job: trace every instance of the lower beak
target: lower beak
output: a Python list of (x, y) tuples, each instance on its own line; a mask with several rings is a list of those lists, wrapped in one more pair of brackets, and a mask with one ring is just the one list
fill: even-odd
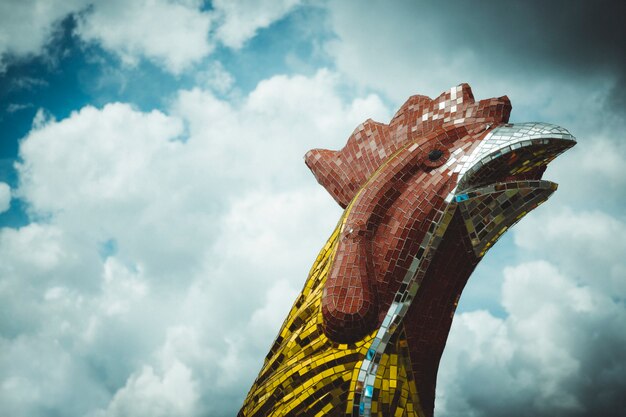
[(455, 189), (448, 198), (452, 204), (457, 204), (462, 215), (476, 255), (482, 257), (504, 232), (528, 213), (548, 199), (557, 188), (557, 183), (541, 180), (548, 163), (562, 153), (576, 144), (575, 138), (566, 130), (557, 126), (543, 123), (524, 123), (514, 125), (508, 124), (496, 128), (484, 138), (461, 167), (459, 171), (459, 180)]

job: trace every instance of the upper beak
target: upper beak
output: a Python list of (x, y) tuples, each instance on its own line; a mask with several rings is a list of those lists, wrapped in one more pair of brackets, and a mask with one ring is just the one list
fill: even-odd
[(459, 173), (457, 186), (448, 197), (448, 201), (459, 206), (475, 252), (477, 256), (482, 256), (504, 232), (529, 212), (548, 199), (557, 188), (557, 184), (540, 179), (548, 163), (562, 153), (576, 144), (575, 138), (565, 129), (558, 126), (544, 123), (505, 124), (488, 133), (474, 150), (457, 169)]

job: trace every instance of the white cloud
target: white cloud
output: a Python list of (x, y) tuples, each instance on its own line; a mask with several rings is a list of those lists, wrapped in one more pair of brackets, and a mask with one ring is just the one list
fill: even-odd
[[(562, 124), (577, 135), (602, 129), (611, 110), (606, 106), (606, 98), (619, 88), (620, 72), (593, 65), (584, 53), (573, 48), (574, 42), (564, 40), (560, 34), (574, 27), (578, 21), (563, 19), (559, 25), (541, 25), (548, 15), (537, 14), (537, 8), (529, 4), (521, 4), (514, 15), (503, 20), (504, 6), (482, 8), (459, 2), (444, 9), (432, 3), (418, 3), (410, 1), (397, 1), (392, 9), (386, 2), (370, 2), (366, 8), (356, 2), (329, 1), (329, 21), (335, 36), (326, 40), (325, 49), (335, 62), (338, 71), (362, 88), (373, 89), (386, 95), (398, 106), (411, 94), (424, 94), (432, 97), (453, 86), (466, 81), (472, 86), (476, 99), (508, 95), (513, 105), (511, 121), (524, 122), (540, 117), (541, 121)], [(580, 48), (590, 48), (590, 52), (598, 51), (599, 45), (591, 46), (580, 41)], [(544, 47), (528, 48), (531, 42), (541, 42)], [(499, 32), (500, 36), (492, 37), (486, 29)], [(612, 132), (611, 136), (619, 137), (619, 129)]]
[[(306, 168), (301, 157), (313, 146), (341, 147), (355, 126), (372, 114), (385, 121), (390, 115), (378, 97), (371, 95), (347, 102), (339, 96), (340, 78), (324, 69), (313, 76), (278, 76), (263, 82), (248, 96), (228, 102), (219, 99), (207, 89), (181, 90), (168, 111), (141, 112), (126, 104), (114, 103), (98, 108), (87, 106), (60, 121), (41, 113), (20, 146), (21, 163), (17, 167), (21, 185), (14, 191), (26, 202), (35, 221), (19, 229), (5, 228), (0, 231), (0, 288), (4, 362), (0, 362), (0, 373), (10, 386), (12, 415), (45, 416), (44, 406), (68, 415), (115, 416), (155, 415), (157, 408), (169, 415), (232, 415), (259, 369), (262, 358), (301, 286), (317, 253), (337, 221), (340, 210)], [(61, 344), (47, 352), (46, 361), (26, 368), (18, 351), (35, 351), (56, 340)], [(62, 400), (85, 388), (85, 399), (68, 410), (59, 401), (43, 400), (49, 393)], [(50, 372), (58, 372), (67, 381), (50, 389), (51, 378), (39, 378), (48, 362), (55, 363)]]
[[(198, 89), (181, 92), (173, 107), (173, 113), (185, 117), (190, 134), (189, 145), (200, 148), (191, 157), (196, 161), (192, 164), (209, 164), (214, 171), (219, 173), (219, 182), (234, 180), (249, 182), (253, 177), (252, 172), (262, 173), (276, 183), (292, 185), (309, 176), (308, 171), (301, 162), (304, 154), (310, 147), (341, 147), (345, 142), (345, 136), (364, 119), (365, 113), (384, 120), (390, 116), (378, 97), (373, 95), (355, 100), (347, 107), (334, 91), (340, 80), (337, 76), (325, 70), (321, 70), (313, 77), (296, 76), (292, 77), (279, 76), (260, 82), (256, 89), (243, 101), (239, 112), (234, 112), (231, 104), (219, 100), (212, 95)], [(336, 114), (343, 114), (346, 120), (339, 119)], [(283, 163), (287, 158), (294, 162), (287, 164)], [(300, 127), (305, 125), (313, 128), (309, 130)]]
[(5, 182), (0, 182), (0, 214), (6, 211), (10, 208), (11, 198), (11, 190), (8, 184), (4, 183)]
[(224, 45), (234, 48), (240, 48), (249, 39), (253, 38), (257, 31), (267, 27), (287, 14), (299, 4), (301, 0), (245, 0), (241, 1), (217, 0), (212, 3), (222, 20), (222, 23), (217, 30), (217, 37), (221, 40)]
[(87, 6), (88, 2), (84, 0), (51, 0), (47, 1), (29, 0), (10, 0), (0, 2), (0, 66), (2, 62), (2, 55), (7, 53), (19, 56), (39, 54), (44, 46), (52, 37), (54, 30), (54, 25), (58, 23), (70, 13), (77, 11)]
[(205, 10), (203, 2), (198, 0), (147, 0), (94, 2), (90, 0), (52, 1), (29, 0), (25, 1), (5, 1), (0, 4), (0, 69), (7, 65), (2, 55), (9, 54), (19, 57), (39, 55), (51, 40), (61, 21), (69, 15), (75, 15), (77, 22), (75, 32), (82, 40), (95, 43), (120, 58), (124, 64), (134, 66), (142, 59), (147, 59), (174, 74), (180, 74), (210, 55), (218, 44), (231, 48), (241, 48), (245, 42), (254, 37), (259, 29), (266, 28), (292, 11), (299, 5), (300, 0), (263, 1), (247, 0), (214, 2), (211, 9)]
[(0, 402), (3, 414), (19, 417), (50, 415), (50, 410), (63, 410), (62, 415), (81, 415), (84, 409), (95, 404), (101, 404), (107, 400), (108, 395), (104, 386), (92, 377), (91, 372), (95, 371), (84, 361), (78, 361), (68, 349), (68, 338), (60, 332), (52, 332), (45, 335), (21, 335), (15, 338), (0, 337), (0, 367), (2, 378), (0, 386)]
[(105, 259), (103, 267), (103, 277), (102, 293), (100, 301), (100, 310), (105, 316), (122, 315), (129, 313), (132, 309), (132, 305), (138, 302), (147, 295), (148, 290), (148, 286), (141, 270), (131, 270), (122, 264), (119, 260), (112, 256)]
[(20, 263), (20, 269), (28, 268), (30, 276), (52, 270), (57, 267), (66, 260), (62, 242), (62, 231), (55, 226), (43, 225), (32, 223), (22, 228), (18, 229), (4, 228), (0, 237), (8, 253), (3, 251), (7, 261), (10, 259), (13, 264)]
[[(108, 104), (101, 110), (88, 106), (59, 122), (39, 122), (20, 148), (20, 153), (25, 162), (18, 165), (23, 183), (19, 191), (27, 195), (29, 200), (37, 210), (54, 212), (62, 210), (68, 211), (87, 201), (96, 206), (100, 204), (116, 204), (118, 199), (131, 197), (140, 198), (142, 193), (148, 193), (160, 184), (140, 185), (141, 175), (149, 165), (158, 163), (159, 153), (174, 153), (181, 143), (171, 141), (183, 132), (181, 122), (156, 111), (146, 114), (134, 111), (128, 104)], [(128, 135), (120, 135), (120, 131), (125, 131)]]
[(603, 293), (626, 299), (626, 283), (624, 272), (626, 268), (626, 260), (623, 256), (626, 251), (626, 240), (621, 237), (626, 235), (626, 223), (602, 211), (575, 211), (570, 208), (562, 208), (556, 210), (542, 211), (517, 227), (515, 234), (515, 241), (518, 246), (534, 254), (551, 259), (559, 263), (560, 268), (580, 284), (594, 288)]
[(563, 205), (591, 211), (599, 209), (611, 213), (619, 214), (622, 210), (623, 202), (626, 197), (626, 175), (624, 175), (624, 166), (626, 166), (626, 145), (618, 132), (624, 128), (617, 124), (610, 124), (603, 129), (599, 129), (595, 132), (581, 133), (578, 145), (561, 158), (553, 162), (546, 173), (545, 178), (556, 181), (559, 185), (559, 189), (551, 201)]
[(55, 120), (54, 116), (44, 109), (43, 108), (39, 108), (36, 113), (31, 124), (32, 129), (37, 129), (43, 126), (47, 123), (56, 121)]
[[(616, 137), (609, 138), (607, 133), (606, 136), (594, 137), (592, 141), (587, 142), (585, 151), (581, 157), (582, 160), (579, 168), (587, 175), (591, 177), (599, 177), (610, 182), (609, 186), (613, 186), (623, 188), (626, 183), (626, 177), (624, 174), (624, 167), (626, 167), (626, 144)], [(599, 160), (603, 162), (598, 163)]]
[(514, 240), (520, 259), (530, 259), (504, 269), (501, 302), (506, 315), (503, 319), (484, 311), (461, 313), (455, 317), (439, 374), (436, 408), (442, 416), (491, 416), (504, 415), (515, 409), (518, 416), (555, 415), (619, 415), (626, 405), (620, 394), (626, 388), (624, 344), (626, 337), (621, 329), (626, 325), (624, 272), (626, 268), (623, 254), (626, 250), (622, 237), (626, 231), (624, 222), (601, 211), (580, 211), (556, 206), (549, 210), (542, 208), (514, 228)]
[(462, 313), (456, 317), (439, 372), (437, 410), (443, 416), (481, 416), (513, 414), (517, 416), (556, 415), (619, 415), (619, 409), (623, 402), (619, 394), (626, 386), (626, 382), (620, 374), (624, 371), (622, 346), (626, 341), (624, 334), (618, 330), (626, 324), (626, 312), (622, 304), (603, 293), (586, 286), (578, 286), (572, 277), (564, 275), (552, 264), (542, 261), (534, 261), (507, 268), (504, 272), (502, 303), (508, 314), (507, 318), (497, 318), (484, 311)]
[(198, 86), (215, 91), (222, 94), (227, 93), (233, 86), (235, 82), (233, 75), (226, 70), (220, 62), (214, 62), (206, 69), (197, 72), (195, 76), (196, 84)]
[(92, 417), (115, 417), (138, 416), (170, 417), (184, 417), (196, 415), (196, 404), (199, 396), (197, 384), (193, 379), (191, 370), (180, 362), (176, 362), (164, 372), (162, 376), (157, 375), (152, 367), (146, 366), (138, 373), (131, 376), (124, 387), (117, 392), (106, 410), (94, 413)]
[(9, 113), (14, 113), (23, 110), (33, 107), (32, 103), (23, 104), (19, 103), (11, 103), (6, 107), (6, 111)]
[(122, 1), (97, 2), (87, 13), (81, 15), (78, 22), (77, 32), (85, 41), (97, 41), (104, 48), (120, 56), (125, 64), (135, 65), (139, 58), (144, 57), (162, 65), (173, 73), (178, 74), (210, 53), (214, 46), (209, 40), (209, 32), (212, 20), (211, 14), (200, 10), (200, 3), (193, 1), (141, 0), (132, 2)]
[(470, 82), (474, 80), (458, 79), (460, 73), (464, 78), (469, 75), (467, 70), (459, 72), (459, 67), (474, 66), (476, 58), (472, 51), (464, 50), (446, 45), (446, 40), (442, 35), (442, 31), (447, 30), (438, 21), (425, 14), (412, 2), (400, 2), (397, 7), (391, 8), (383, 2), (374, 2), (365, 7), (361, 5), (338, 1), (330, 1), (329, 6), (330, 12), (329, 16), (333, 30), (337, 36), (327, 42), (326, 49), (334, 59), (340, 71), (349, 75), (352, 81), (365, 86), (383, 91), (400, 104), (411, 94), (422, 94), (436, 96), (446, 89), (463, 82)]

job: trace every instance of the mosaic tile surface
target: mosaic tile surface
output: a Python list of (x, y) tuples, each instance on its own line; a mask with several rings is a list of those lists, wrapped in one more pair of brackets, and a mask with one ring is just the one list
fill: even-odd
[(555, 192), (557, 185), (541, 179), (548, 163), (576, 143), (574, 137), (564, 128), (544, 123), (508, 124), (511, 105), (507, 97), (475, 101), (469, 85), (461, 84), (433, 99), (418, 95), (410, 97), (387, 125), (368, 120), (356, 128), (341, 151), (313, 149), (304, 158), (318, 181), (345, 210), (334, 232), (316, 259), (304, 287), (286, 319), (238, 416), (433, 416), (437, 368), (462, 290), (478, 262), (504, 232)]

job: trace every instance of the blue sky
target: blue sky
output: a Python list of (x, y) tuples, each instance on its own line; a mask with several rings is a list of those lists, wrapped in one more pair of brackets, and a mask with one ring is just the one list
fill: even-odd
[(99, 2), (95, 1), (1, 1), (0, 6), (0, 407), (1, 413), (14, 416), (228, 416), (235, 415), (311, 264), (342, 212), (305, 167), (302, 157), (309, 148), (340, 148), (355, 127), (369, 117), (385, 123), (408, 96), (418, 93), (433, 96), (461, 82), (469, 82), (477, 99), (508, 95), (513, 103), (512, 122), (545, 121), (569, 128), (580, 144), (552, 163), (544, 177), (561, 184), (556, 194), (507, 234), (479, 265), (463, 295), (439, 370), (436, 416), (615, 416), (624, 414), (626, 381), (626, 262), (626, 233), (625, 117), (624, 6), (619, 2), (450, 2), (426, 2), (244, 1), (149, 0)]

